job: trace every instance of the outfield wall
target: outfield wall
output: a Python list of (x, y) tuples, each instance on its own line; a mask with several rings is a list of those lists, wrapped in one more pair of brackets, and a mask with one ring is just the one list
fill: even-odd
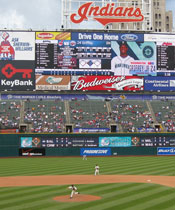
[(174, 133), (116, 133), (109, 134), (0, 134), (0, 157), (9, 157), (28, 156), (34, 154), (33, 156), (79, 156), (86, 153), (82, 153), (82, 148), (89, 156), (94, 155), (93, 150), (99, 154), (101, 154), (97, 152), (102, 152), (107, 151), (106, 155), (110, 155), (114, 156), (119, 155), (157, 155), (158, 148), (162, 149), (171, 148), (175, 147), (175, 137)]

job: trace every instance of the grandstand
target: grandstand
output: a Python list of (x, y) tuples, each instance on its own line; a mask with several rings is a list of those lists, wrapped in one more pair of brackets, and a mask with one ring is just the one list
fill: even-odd
[(64, 102), (60, 101), (50, 101), (44, 100), (34, 101), (26, 100), (24, 104), (24, 118), (23, 116), (24, 121), (23, 122), (31, 125), (30, 128), (29, 128), (31, 132), (38, 133), (42, 133), (46, 132), (48, 133), (57, 132), (61, 132), (64, 130), (64, 126), (66, 121), (66, 117), (64, 105)]
[[(96, 99), (56, 100), (15, 100), (1, 100), (0, 107), (0, 114), (1, 112), (0, 123), (1, 129), (17, 129), (17, 133), (21, 125), (26, 125), (26, 130), (22, 132), (43, 133), (62, 133), (66, 132), (66, 125), (69, 124), (74, 128), (107, 128), (110, 130), (111, 123), (112, 124), (117, 126), (117, 132), (143, 132), (149, 130), (153, 132), (161, 131), (168, 132), (175, 132), (175, 109), (174, 111), (175, 102), (166, 100), (131, 100), (110, 98), (110, 101)], [(161, 129), (157, 130), (156, 125), (160, 125)]]
[(18, 129), (19, 127), (20, 122), (21, 118), (21, 102), (19, 101), (3, 100), (4, 101), (0, 101), (0, 129)]
[(150, 102), (153, 110), (155, 114), (156, 120), (157, 122), (163, 126), (165, 132), (175, 132), (175, 103), (174, 101), (170, 101), (162, 100), (160, 101), (152, 101)]

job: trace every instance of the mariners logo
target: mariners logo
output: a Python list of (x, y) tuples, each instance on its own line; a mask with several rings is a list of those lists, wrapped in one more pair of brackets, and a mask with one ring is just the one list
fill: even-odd
[(154, 52), (153, 48), (150, 46), (145, 46), (143, 49), (143, 55), (147, 58), (151, 58), (153, 56)]

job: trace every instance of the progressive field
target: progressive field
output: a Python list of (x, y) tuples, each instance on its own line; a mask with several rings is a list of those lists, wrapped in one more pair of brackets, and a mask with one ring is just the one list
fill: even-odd
[[(0, 187), (0, 209), (7, 210), (63, 210), (61, 209), (71, 210), (75, 209), (82, 210), (101, 210), (105, 209), (113, 210), (117, 209), (138, 210), (153, 210), (162, 209), (175, 210), (175, 188), (152, 183), (153, 182), (143, 183), (133, 183), (128, 180), (128, 183), (118, 183), (78, 184), (77, 186), (82, 195), (89, 195), (100, 196), (101, 200), (85, 202), (73, 202), (69, 203), (54, 201), (53, 198), (57, 196), (65, 195), (69, 195), (70, 191), (66, 188), (69, 186), (65, 184), (34, 186), (25, 186), (9, 187)], [(106, 175), (136, 175), (165, 176), (167, 180), (169, 178), (166, 176), (175, 177), (175, 157), (172, 156), (168, 157), (104, 157), (88, 158), (88, 160), (83, 160), (79, 157), (51, 158), (14, 158), (0, 159), (0, 178), (7, 177), (12, 178), (12, 176), (26, 176), (77, 175), (93, 175), (95, 164), (99, 164), (101, 176)]]

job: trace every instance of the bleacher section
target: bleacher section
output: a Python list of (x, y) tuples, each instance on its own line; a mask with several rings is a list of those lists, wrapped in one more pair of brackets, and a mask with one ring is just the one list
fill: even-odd
[(19, 128), (20, 118), (20, 113), (21, 105), (20, 101), (3, 100), (1, 100), (0, 103), (0, 128), (3, 129), (17, 129)]
[(157, 101), (155, 100), (150, 102), (153, 110), (155, 114), (157, 122), (163, 126), (164, 127), (164, 131), (169, 132), (175, 132), (175, 102), (173, 101), (164, 101), (166, 100)]
[(30, 131), (35, 133), (46, 132), (50, 133), (51, 132), (61, 132), (64, 130), (64, 126), (66, 122), (66, 118), (65, 115), (66, 115), (64, 107), (64, 102), (60, 101), (48, 101), (44, 100), (34, 101), (27, 100), (25, 103), (24, 114), (24, 123), (28, 123), (27, 124), (31, 123), (31, 127)]
[(27, 125), (27, 132), (41, 133), (66, 132), (66, 124), (71, 124), (75, 128), (108, 128), (109, 130), (111, 124), (117, 125), (119, 132), (143, 132), (148, 130), (153, 132), (156, 131), (155, 124), (161, 125), (162, 131), (169, 132), (175, 132), (175, 101), (160, 101), (156, 100), (152, 101), (138, 100), (111, 99), (111, 101), (97, 100), (81, 100), (75, 99), (77, 100), (67, 100), (63, 101), (59, 100), (28, 100), (22, 101), (16, 100), (0, 100), (0, 129), (18, 129), (21, 123)]
[(104, 128), (109, 127), (110, 121), (111, 121), (111, 117), (109, 116), (106, 104), (106, 102), (101, 100), (88, 100), (82, 101), (76, 100), (78, 101), (71, 101), (69, 102), (70, 112), (70, 122), (73, 124), (75, 124), (75, 127), (80, 128), (80, 127), (89, 128)]
[(138, 132), (140, 128), (141, 129), (148, 129), (153, 127), (153, 119), (146, 103), (146, 101), (134, 100), (113, 100), (111, 101), (112, 117), (116, 123), (120, 124), (123, 132)]

